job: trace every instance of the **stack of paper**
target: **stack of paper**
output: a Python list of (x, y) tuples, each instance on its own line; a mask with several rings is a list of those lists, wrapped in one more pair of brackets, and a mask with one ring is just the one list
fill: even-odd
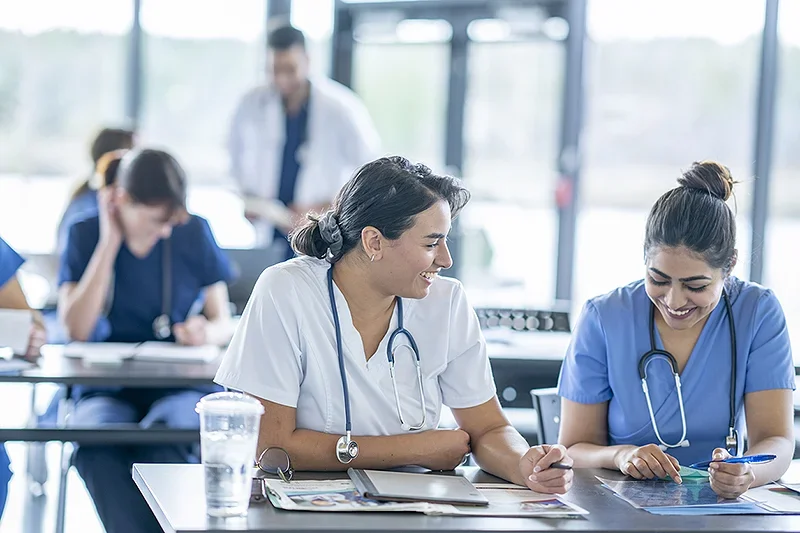
[(99, 363), (108, 363), (119, 362), (128, 359), (171, 362), (185, 362), (196, 363), (211, 362), (217, 359), (221, 352), (220, 348), (212, 345), (194, 346), (185, 346), (167, 342), (150, 341), (142, 343), (88, 343), (74, 342), (66, 345), (64, 351), (65, 357), (80, 358), (88, 362)]
[(279, 480), (264, 479), (269, 500), (276, 508), (289, 510), (347, 512), (359, 511), (398, 512), (417, 512), (429, 515), (457, 515), (511, 517), (570, 518), (588, 514), (587, 511), (557, 496), (535, 493), (526, 488), (509, 484), (475, 484), (475, 487), (491, 502), (485, 507), (461, 506), (420, 502), (407, 503), (397, 502), (381, 502), (365, 498), (360, 494), (351, 480), (316, 480), (283, 482)]
[(8, 347), (15, 355), (23, 355), (27, 352), (33, 318), (31, 310), (4, 309), (0, 309), (0, 347)]

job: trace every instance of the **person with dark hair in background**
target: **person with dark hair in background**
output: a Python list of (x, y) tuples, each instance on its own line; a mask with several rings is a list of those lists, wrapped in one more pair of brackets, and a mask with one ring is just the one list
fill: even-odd
[(281, 26), (270, 32), (268, 37), (270, 82), (247, 93), (238, 105), (229, 133), (230, 172), (245, 200), (245, 215), (255, 226), (258, 246), (266, 246), (273, 242), (284, 249), (286, 259), (293, 255), (286, 238), (307, 211), (323, 211), (356, 168), (378, 156), (380, 140), (364, 105), (350, 89), (329, 79), (311, 76), (305, 38), (301, 31), (291, 26)]
[(135, 134), (132, 130), (119, 128), (104, 128), (96, 136), (91, 145), (90, 152), (93, 163), (93, 173), (79, 185), (71, 195), (58, 227), (57, 250), (59, 254), (63, 251), (69, 229), (73, 223), (96, 214), (98, 209), (97, 193), (101, 179), (111, 152), (118, 150), (127, 150), (133, 148), (135, 144)]
[[(59, 278), (59, 315), (71, 340), (139, 343), (152, 340), (173, 341), (184, 345), (227, 344), (232, 331), (226, 282), (233, 278), (230, 262), (218, 247), (207, 221), (186, 211), (186, 176), (174, 157), (159, 150), (131, 150), (108, 163), (98, 195), (99, 213), (72, 225), (61, 260)], [(197, 460), (188, 445), (125, 447), (81, 445), (74, 456), (74, 464), (84, 480), (107, 532), (158, 531), (158, 524), (129, 476), (133, 462), (177, 463)], [(200, 427), (194, 404), (204, 395), (220, 388), (212, 386), (188, 390), (167, 389), (75, 388), (77, 402), (69, 424), (80, 427), (135, 422), (144, 427), (159, 425), (176, 428)]]
[[(723, 498), (735, 498), (750, 488), (778, 479), (786, 472), (794, 453), (792, 392), (796, 381), (786, 320), (778, 300), (770, 290), (730, 275), (737, 261), (735, 215), (726, 203), (735, 184), (728, 169), (717, 162), (696, 162), (678, 181), (680, 186), (665, 193), (654, 204), (647, 220), (644, 246), (645, 278), (587, 302), (578, 322), (561, 371), (558, 394), (562, 397), (560, 442), (569, 448), (577, 466), (616, 469), (637, 479), (670, 477), (681, 483), (680, 466), (714, 460), (708, 467), (712, 489)], [(748, 455), (764, 454), (777, 456), (775, 461), (758, 464), (721, 462), (744, 451), (742, 434), (746, 422)]]
[[(17, 271), (25, 260), (0, 237), (0, 309), (31, 310), (17, 277)], [(32, 318), (27, 351), (24, 355), (30, 358), (38, 357), (41, 347), (45, 341), (45, 330), (38, 313), (32, 312)], [(7, 497), (8, 487), (12, 474), (10, 467), (10, 462), (4, 444), (0, 441), (0, 518), (2, 515)]]
[[(266, 269), (257, 283), (214, 381), (260, 398), (266, 409), (261, 424), (259, 451), (275, 446), (285, 449), (297, 470), (343, 470), (347, 468), (389, 468), (411, 464), (441, 470), (456, 468), (470, 452), (485, 471), (540, 492), (564, 493), (572, 484), (571, 462), (563, 446), (530, 446), (505, 418), (499, 403), (479, 321), (459, 281), (437, 275), (453, 264), (446, 241), (453, 220), (471, 196), (456, 178), (436, 175), (422, 164), (412, 164), (402, 157), (382, 158), (362, 166), (338, 194), (331, 209), (318, 218), (312, 215), (292, 236), (292, 244), (299, 257)], [(443, 404), (451, 408), (460, 430), (438, 429)]]

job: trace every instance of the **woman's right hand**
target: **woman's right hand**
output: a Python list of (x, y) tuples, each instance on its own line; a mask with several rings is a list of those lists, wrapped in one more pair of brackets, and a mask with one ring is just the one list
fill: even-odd
[(418, 436), (421, 440), (420, 444), (424, 458), (420, 465), (431, 470), (452, 470), (462, 464), (471, 450), (469, 434), (460, 429), (436, 429), (419, 433)]
[(680, 466), (678, 460), (667, 454), (654, 444), (649, 444), (641, 447), (629, 446), (620, 451), (615, 459), (615, 464), (621, 472), (636, 479), (662, 479), (668, 476), (679, 484), (683, 482), (679, 474)]
[(119, 213), (113, 199), (115, 190), (114, 187), (104, 187), (98, 191), (98, 204), (100, 231), (100, 242), (113, 247), (117, 247), (121, 245), (123, 237), (122, 228), (119, 219)]

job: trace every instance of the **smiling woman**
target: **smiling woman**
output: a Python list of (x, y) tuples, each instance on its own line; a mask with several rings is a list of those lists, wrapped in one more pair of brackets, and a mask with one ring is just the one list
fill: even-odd
[[(389, 468), (411, 464), (438, 470), (455, 468), (471, 451), (480, 466), (491, 473), (540, 492), (566, 492), (572, 483), (572, 471), (549, 467), (554, 463), (572, 464), (562, 445), (530, 447), (502, 415), (479, 322), (459, 281), (437, 275), (453, 263), (445, 240), (453, 219), (469, 199), (469, 193), (456, 178), (434, 174), (428, 167), (392, 156), (364, 164), (338, 194), (331, 209), (320, 217), (310, 216), (307, 224), (292, 236), (293, 248), (302, 256), (266, 269), (257, 283), (217, 374), (217, 383), (260, 397), (265, 407), (258, 449), (281, 447), (289, 453), (293, 465), (299, 470), (343, 470), (347, 468)], [(451, 408), (460, 430), (438, 430), (443, 404)]]
[(769, 453), (779, 456), (776, 462), (760, 465), (713, 464), (710, 469), (712, 488), (723, 497), (736, 497), (747, 489), (779, 478), (787, 470), (794, 449), (792, 395), (794, 370), (786, 322), (780, 304), (770, 290), (731, 276), (737, 258), (734, 214), (726, 203), (735, 183), (726, 166), (708, 161), (694, 164), (678, 181), (680, 185), (661, 196), (652, 207), (647, 221), (644, 246), (646, 268), (645, 279), (588, 301), (580, 318), (560, 375), (559, 394), (563, 397), (561, 442), (570, 448), (577, 465), (618, 469), (638, 479), (669, 476), (681, 483), (678, 467), (703, 460), (726, 458), (744, 448), (739, 435), (747, 424), (749, 454)]

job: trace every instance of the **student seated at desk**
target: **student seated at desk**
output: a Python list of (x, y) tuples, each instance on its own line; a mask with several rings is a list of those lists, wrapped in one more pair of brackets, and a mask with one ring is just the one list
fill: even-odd
[(80, 184), (72, 194), (58, 226), (57, 249), (60, 254), (65, 246), (70, 226), (76, 222), (97, 214), (98, 210), (97, 192), (103, 181), (108, 165), (113, 159), (119, 157), (112, 153), (118, 150), (127, 150), (133, 148), (135, 143), (135, 135), (132, 130), (116, 128), (104, 128), (96, 136), (91, 145), (90, 153), (93, 163), (92, 174)]
[(786, 321), (779, 302), (770, 290), (730, 275), (737, 261), (735, 216), (726, 203), (735, 184), (727, 168), (715, 162), (696, 163), (678, 180), (680, 185), (660, 197), (650, 211), (645, 230), (645, 278), (587, 302), (575, 330), (560, 374), (559, 391), (562, 401), (560, 443), (568, 446), (577, 466), (617, 469), (638, 479), (669, 476), (680, 482), (678, 467), (712, 459), (723, 459), (744, 451), (742, 434), (746, 423), (748, 446), (746, 454), (775, 454), (778, 460), (759, 465), (715, 463), (709, 468), (712, 488), (723, 497), (736, 497), (750, 488), (778, 479), (788, 469), (794, 451), (792, 390), (796, 381)]
[[(19, 309), (26, 310), (30, 308), (16, 276), (17, 271), (24, 261), (4, 240), (0, 237), (0, 309)], [(38, 356), (40, 348), (44, 344), (46, 337), (45, 330), (38, 313), (34, 313), (30, 332), (26, 357), (31, 358)], [(0, 442), (0, 516), (2, 516), (7, 497), (8, 485), (12, 475), (9, 459), (4, 444)]]
[[(226, 281), (233, 278), (228, 260), (219, 248), (206, 221), (185, 211), (186, 179), (183, 170), (172, 156), (160, 150), (131, 150), (108, 167), (105, 186), (98, 192), (99, 214), (72, 224), (60, 266), (59, 314), (71, 339), (84, 341), (135, 342), (154, 340), (175, 341), (184, 345), (226, 344), (232, 334)], [(156, 446), (128, 447), (80, 446), (73, 460), (94, 500), (100, 518), (109, 532), (156, 531), (157, 523), (130, 477), (133, 462), (185, 462), (193, 460), (188, 446)], [(199, 423), (194, 404), (204, 395), (220, 388), (213, 386), (189, 390), (174, 390), (85, 388), (75, 392), (78, 400), (69, 422), (77, 427), (121, 423), (137, 423), (144, 427), (160, 424), (175, 428), (195, 428)], [(202, 307), (203, 315), (192, 312)]]
[[(540, 492), (565, 493), (572, 483), (572, 471), (548, 467), (557, 462), (572, 463), (562, 446), (530, 446), (508, 422), (500, 407), (479, 322), (459, 281), (437, 275), (453, 264), (446, 241), (452, 220), (469, 200), (469, 192), (454, 178), (434, 174), (426, 167), (395, 156), (365, 164), (338, 194), (333, 207), (319, 218), (310, 214), (308, 223), (292, 236), (293, 247), (301, 257), (267, 268), (256, 285), (216, 377), (216, 382), (260, 398), (265, 407), (258, 450), (277, 445), (287, 451), (295, 468), (305, 470), (343, 470), (347, 468), (389, 468), (404, 465), (418, 465), (437, 470), (453, 469), (471, 452), (483, 470)], [(460, 430), (437, 430), (443, 403), (451, 408)]]

